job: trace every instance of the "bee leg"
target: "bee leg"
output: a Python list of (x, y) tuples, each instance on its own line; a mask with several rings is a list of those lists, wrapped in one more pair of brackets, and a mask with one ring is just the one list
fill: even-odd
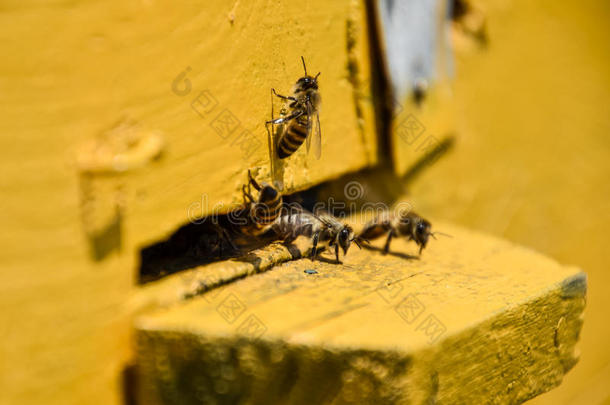
[(339, 259), (339, 245), (335, 245), (335, 251), (336, 259), (337, 263), (341, 263)]
[(284, 96), (277, 93), (276, 92), (274, 88), (272, 88), (272, 94), (282, 99), (294, 101), (298, 101), (297, 100), (295, 97), (289, 96)]
[[(274, 125), (270, 123), (273, 121), (273, 117), (271, 121), (267, 121), (265, 123), (266, 130), (268, 133), (268, 139), (270, 154), (271, 156), (275, 156), (276, 152), (277, 144), (276, 140), (275, 133), (273, 126)], [(274, 173), (273, 164), (272, 164), (272, 173)], [(272, 163), (273, 159), (271, 159)]]
[(275, 92), (275, 91), (272, 87), (271, 98), (271, 121), (266, 121), (265, 125), (268, 132), (269, 131), (268, 124), (272, 121), (274, 120), (274, 112), (273, 99), (273, 95)]
[(298, 111), (288, 116), (271, 120), (266, 122), (266, 124), (283, 124), (283, 123), (299, 117), (305, 113), (305, 111)]
[(287, 245), (291, 244), (296, 238), (292, 235), (288, 236), (282, 240), (282, 244)]
[(243, 187), (242, 185), (242, 190), (244, 202), (246, 205), (251, 204), (255, 201), (253, 197), (248, 190), (247, 191), (245, 184)]
[(317, 258), (317, 246), (319, 238), (319, 232), (318, 232), (313, 235), (312, 243), (311, 258), (312, 262), (313, 261)]
[(386, 254), (389, 252), (390, 243), (392, 238), (394, 235), (393, 230), (390, 230), (388, 233), (387, 239), (385, 244), (383, 253)]
[(260, 186), (252, 176), (250, 170), (248, 170), (248, 172), (249, 184), (250, 184), (258, 191), (262, 190)]

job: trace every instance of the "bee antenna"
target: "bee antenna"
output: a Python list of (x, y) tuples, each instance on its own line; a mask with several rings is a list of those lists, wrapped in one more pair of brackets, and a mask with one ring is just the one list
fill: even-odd
[(314, 80), (317, 80), (318, 76), (322, 73), (320, 72), (319, 71), (317, 75), (316, 73), (316, 77), (315, 75)]
[(450, 238), (454, 237), (452, 235), (441, 232), (431, 232), (429, 233), (435, 240), (437, 234), (443, 236), (450, 237)]
[(302, 62), (304, 68), (305, 76), (307, 76), (306, 66), (305, 61), (303, 56), (301, 56)]

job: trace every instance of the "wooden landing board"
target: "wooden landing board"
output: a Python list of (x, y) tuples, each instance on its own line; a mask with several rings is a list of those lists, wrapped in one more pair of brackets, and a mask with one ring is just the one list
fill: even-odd
[[(442, 223), (437, 228), (454, 236), (432, 241), (420, 259), (398, 254), (384, 256), (374, 250), (351, 250), (342, 264), (303, 259), (279, 265), (270, 270), (220, 287), (178, 305), (149, 312), (137, 319), (137, 354), (140, 370), (140, 395), (144, 404), (193, 404), (215, 399), (219, 403), (290, 404), (357, 403), (518, 403), (555, 387), (576, 361), (574, 350), (582, 323), (582, 313), (585, 304), (586, 276), (576, 268), (564, 267), (538, 253), (506, 242)], [(415, 255), (415, 247), (397, 239), (392, 245), (393, 251)]]
[(130, 301), (130, 308), (133, 313), (175, 305), (207, 291), (257, 273), (266, 271), (283, 262), (303, 257), (308, 257), (311, 247), (309, 241), (304, 238), (298, 238), (292, 245), (286, 246), (279, 242), (271, 244), (262, 248), (249, 252), (246, 256), (234, 259), (221, 261), (197, 267), (169, 275), (153, 282), (148, 283), (138, 289)]

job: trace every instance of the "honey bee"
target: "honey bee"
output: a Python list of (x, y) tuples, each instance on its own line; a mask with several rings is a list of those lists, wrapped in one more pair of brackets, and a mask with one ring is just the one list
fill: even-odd
[(376, 239), (383, 235), (387, 235), (387, 239), (383, 250), (386, 255), (389, 252), (390, 244), (393, 237), (405, 236), (408, 240), (413, 240), (420, 247), (419, 252), (420, 256), (422, 251), (426, 246), (430, 236), (434, 237), (435, 233), (431, 232), (431, 223), (413, 212), (409, 211), (395, 216), (386, 216), (384, 219), (379, 217), (365, 225), (365, 226), (358, 236), (360, 239), (367, 240)]
[(273, 230), (278, 237), (284, 240), (284, 243), (290, 243), (299, 236), (306, 236), (312, 239), (311, 259), (316, 260), (319, 245), (327, 246), (334, 249), (337, 262), (340, 262), (339, 257), (339, 249), (340, 247), (346, 255), (352, 242), (354, 242), (360, 248), (359, 240), (350, 226), (343, 223), (330, 214), (324, 213), (318, 213), (314, 214), (292, 204), (291, 210), (278, 218), (272, 227)]
[(284, 96), (277, 93), (273, 88), (272, 93), (286, 102), (285, 113), (283, 117), (267, 121), (265, 125), (281, 125), (277, 132), (277, 149), (279, 158), (283, 159), (293, 154), (302, 144), (305, 140), (308, 153), (313, 141), (313, 155), (319, 160), (321, 153), (321, 133), (319, 117), (319, 109), (321, 101), (317, 79), (321, 72), (314, 76), (309, 76), (307, 72), (305, 62), (303, 57), (301, 57), (305, 75), (297, 80), (293, 88), (291, 96)]
[[(248, 170), (248, 183), (242, 187), (246, 218), (246, 225), (240, 228), (244, 234), (256, 236), (262, 234), (269, 229), (271, 225), (280, 215), (283, 204), (282, 194), (274, 187), (264, 182), (261, 186), (252, 176), (250, 170)], [(258, 192), (258, 198), (253, 197), (250, 187), (254, 187)]]

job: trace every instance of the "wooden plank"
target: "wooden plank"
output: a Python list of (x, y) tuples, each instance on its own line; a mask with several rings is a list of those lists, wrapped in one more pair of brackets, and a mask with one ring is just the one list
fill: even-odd
[[(249, 168), (260, 179), (280, 181), (287, 193), (307, 188), (320, 182), (376, 163), (376, 139), (372, 116), (372, 99), (359, 84), (369, 78), (364, 11), (360, 2), (342, 1), (329, 3), (314, 0), (306, 4), (293, 3), (236, 2), (229, 7), (225, 1), (210, 1), (184, 6), (167, 29), (177, 31), (174, 37), (145, 40), (147, 53), (164, 59), (169, 48), (174, 56), (153, 72), (150, 82), (159, 83), (159, 94), (142, 119), (154, 128), (162, 130), (167, 139), (167, 155), (148, 170), (131, 178), (129, 192), (133, 204), (127, 208), (133, 219), (129, 231), (149, 242), (168, 235), (178, 223), (190, 220), (193, 215), (206, 215), (213, 212), (226, 212), (241, 202), (241, 188)], [(271, 87), (286, 95), (302, 73), (300, 55), (305, 56), (309, 69), (322, 72), (319, 80), (322, 100), (321, 120), (323, 133), (322, 158), (318, 161), (307, 155), (304, 147), (288, 160), (273, 159), (277, 170), (272, 176), (267, 133), (264, 123), (271, 115)], [(234, 117), (239, 124), (233, 129), (224, 127), (215, 120), (221, 115)], [(187, 95), (180, 75), (191, 67), (186, 76), (191, 88)], [(165, 8), (156, 5), (153, 17), (165, 19)], [(151, 30), (154, 25), (148, 16), (141, 30)], [(276, 101), (274, 105), (276, 115), (282, 104)], [(148, 224), (157, 222), (152, 230)], [(125, 80), (132, 80), (133, 72)], [(125, 99), (133, 98), (126, 92)]]
[[(424, 403), (435, 402), (474, 403), (520, 403), (559, 384), (565, 374), (576, 362), (575, 346), (582, 323), (582, 312), (585, 304), (586, 276), (574, 267), (565, 267), (531, 250), (447, 224), (434, 222), (437, 228), (454, 236), (432, 241), (420, 259), (415, 258), (416, 248), (398, 239), (391, 245), (395, 254), (385, 256), (374, 250), (350, 251), (342, 264), (303, 259), (278, 266), (272, 270), (216, 288), (183, 304), (150, 312), (136, 319), (141, 401), (150, 404), (190, 404), (214, 401), (237, 403), (341, 403), (356, 400), (367, 403)], [(315, 270), (317, 274), (307, 274), (304, 270)]]
[[(367, 35), (362, 2), (345, 0), (330, 3), (314, 0), (304, 4), (254, 1), (229, 3), (219, 0), (185, 2), (178, 7), (169, 2), (147, 3), (137, 7), (130, 3), (105, 4), (97, 2), (79, 2), (66, 6), (41, 7), (34, 5), (4, 12), (2, 19), (5, 39), (13, 35), (21, 40), (5, 43), (7, 53), (15, 55), (2, 65), (2, 103), (12, 120), (2, 123), (8, 133), (22, 133), (24, 124), (66, 148), (75, 148), (123, 118), (132, 119), (148, 129), (163, 133), (166, 144), (162, 158), (129, 180), (126, 190), (127, 212), (135, 221), (129, 232), (139, 239), (154, 240), (186, 220), (188, 207), (206, 197), (204, 215), (220, 204), (223, 212), (240, 199), (239, 190), (248, 167), (268, 179), (270, 162), (264, 123), (271, 114), (271, 87), (288, 94), (293, 84), (303, 73), (300, 56), (304, 55), (311, 71), (321, 72), (320, 85), (323, 101), (321, 120), (323, 126), (322, 157), (318, 162), (301, 150), (292, 158), (280, 163), (280, 180), (290, 192), (376, 163), (376, 143), (370, 94), (364, 94), (360, 83), (369, 81)], [(215, 118), (234, 117), (236, 125), (224, 126)], [(23, 94), (24, 82), (30, 84), (32, 94)], [(46, 21), (43, 28), (35, 21)], [(275, 103), (276, 114), (282, 105)], [(50, 102), (56, 107), (47, 109)], [(13, 80), (17, 74), (22, 80)]]
[(146, 311), (179, 304), (186, 300), (210, 290), (232, 282), (239, 279), (272, 269), (276, 265), (288, 261), (308, 256), (311, 247), (309, 241), (300, 237), (292, 246), (286, 246), (280, 243), (273, 243), (265, 247), (248, 252), (244, 257), (216, 262), (186, 270), (166, 276), (156, 281), (147, 283), (137, 290), (130, 301), (130, 307), (132, 312), (137, 314)]

